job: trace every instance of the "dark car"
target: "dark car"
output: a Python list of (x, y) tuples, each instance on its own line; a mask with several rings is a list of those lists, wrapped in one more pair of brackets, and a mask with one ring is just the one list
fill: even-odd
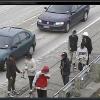
[(90, 7), (89, 5), (51, 5), (47, 8), (46, 6), (45, 9), (47, 10), (38, 17), (37, 25), (40, 30), (44, 30), (57, 31), (63, 31), (68, 32), (70, 28), (81, 20), (86, 21), (88, 19), (88, 15)]
[(18, 58), (29, 52), (32, 53), (35, 49), (36, 43), (35, 34), (34, 34), (27, 30), (21, 28), (13, 27), (2, 27), (4, 28), (0, 28), (0, 70), (4, 70), (6, 64), (5, 63), (6, 59), (8, 58), (10, 54), (12, 54), (17, 58)]

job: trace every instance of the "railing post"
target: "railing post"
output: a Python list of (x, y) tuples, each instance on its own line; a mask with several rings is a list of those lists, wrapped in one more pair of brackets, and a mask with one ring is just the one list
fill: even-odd
[(80, 91), (81, 81), (79, 77), (78, 76), (75, 80), (75, 95), (74, 93), (75, 97), (80, 97), (81, 93), (80, 95)]

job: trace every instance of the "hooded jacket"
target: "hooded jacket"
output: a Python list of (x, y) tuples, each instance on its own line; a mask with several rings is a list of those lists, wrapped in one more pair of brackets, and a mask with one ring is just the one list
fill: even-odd
[(92, 47), (92, 43), (91, 39), (87, 36), (84, 36), (82, 40), (82, 41), (87, 49), (88, 50), (88, 54), (91, 54), (93, 48)]
[(47, 90), (48, 82), (49, 77), (50, 79), (50, 75), (48, 74), (42, 73), (42, 71), (38, 71), (40, 72), (37, 72), (34, 78), (33, 83), (33, 87), (36, 87), (36, 89)]
[(70, 62), (68, 58), (65, 58), (61, 60), (61, 64), (60, 67), (61, 71), (61, 75), (68, 75), (69, 77), (70, 73)]

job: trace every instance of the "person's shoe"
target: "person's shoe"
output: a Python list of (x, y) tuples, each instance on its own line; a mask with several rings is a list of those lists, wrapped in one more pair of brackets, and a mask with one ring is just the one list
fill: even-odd
[(10, 91), (8, 91), (8, 97), (14, 97)]
[(73, 68), (76, 69), (75, 63), (73, 63)]
[(12, 93), (15, 95), (19, 95), (18, 91), (17, 93), (16, 90), (13, 90)]
[(29, 93), (30, 94), (32, 94), (32, 90), (33, 92), (32, 88)]

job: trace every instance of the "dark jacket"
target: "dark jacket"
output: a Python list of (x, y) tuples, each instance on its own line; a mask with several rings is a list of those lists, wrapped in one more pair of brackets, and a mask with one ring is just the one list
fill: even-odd
[(61, 71), (61, 75), (68, 75), (69, 77), (70, 73), (70, 62), (68, 58), (64, 59), (63, 60), (62, 58), (60, 67)]
[(70, 35), (69, 38), (69, 44), (71, 51), (77, 51), (77, 47), (78, 37), (77, 35), (72, 35), (74, 36)]
[(8, 78), (12, 77), (16, 78), (16, 72), (20, 73), (19, 69), (16, 67), (16, 64), (14, 60), (12, 60), (8, 59), (6, 62), (7, 70), (6, 77)]
[(88, 36), (84, 36), (82, 40), (82, 41), (87, 49), (88, 50), (88, 54), (91, 54), (93, 47), (92, 49), (92, 44), (91, 40)]

